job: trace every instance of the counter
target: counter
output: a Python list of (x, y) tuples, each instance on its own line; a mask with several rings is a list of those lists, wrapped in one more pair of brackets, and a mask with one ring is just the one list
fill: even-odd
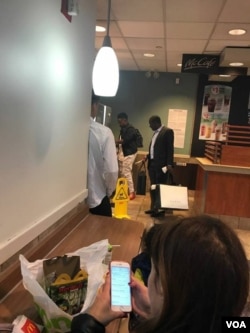
[[(249, 203), (250, 193), (250, 167), (233, 166), (217, 164), (214, 164), (206, 158), (196, 158), (198, 165), (194, 203), (196, 213), (202, 213), (223, 216), (250, 218), (250, 207)], [(247, 219), (249, 223), (250, 226), (250, 219)]]
[[(174, 154), (174, 158), (175, 166), (173, 171), (174, 181), (178, 184), (188, 187), (189, 190), (195, 190), (195, 185), (197, 169), (197, 162), (195, 158), (188, 155), (178, 154)], [(145, 155), (147, 155), (148, 152), (138, 151), (133, 168), (133, 179), (136, 190), (137, 184), (138, 175), (141, 166), (140, 162)], [(150, 183), (148, 173), (147, 175), (147, 179), (146, 188), (148, 192), (150, 188)]]
[(215, 164), (207, 158), (196, 158), (197, 163), (201, 166), (203, 170), (208, 171), (212, 171), (225, 173), (242, 174), (250, 175), (250, 169), (249, 167), (235, 166), (219, 164)]

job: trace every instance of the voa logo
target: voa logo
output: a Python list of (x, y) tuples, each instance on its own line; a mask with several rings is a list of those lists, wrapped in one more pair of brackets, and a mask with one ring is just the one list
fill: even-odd
[(247, 328), (247, 327), (244, 321), (226, 321), (226, 324), (228, 328)]

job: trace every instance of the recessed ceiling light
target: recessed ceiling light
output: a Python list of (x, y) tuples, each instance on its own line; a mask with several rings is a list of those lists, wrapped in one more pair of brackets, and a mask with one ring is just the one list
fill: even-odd
[(144, 56), (147, 57), (154, 57), (156, 55), (152, 53), (144, 53)]
[(239, 67), (244, 65), (244, 63), (240, 62), (233, 62), (229, 64), (230, 66)]
[(242, 35), (246, 33), (246, 30), (242, 29), (233, 29), (228, 32), (230, 35)]
[(182, 63), (178, 63), (177, 65), (178, 67), (182, 67)]
[(102, 32), (106, 31), (106, 28), (102, 26), (96, 26), (95, 29), (96, 32)]

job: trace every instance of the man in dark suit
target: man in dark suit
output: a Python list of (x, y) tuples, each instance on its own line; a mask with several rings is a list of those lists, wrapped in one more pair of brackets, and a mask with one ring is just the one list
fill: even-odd
[(172, 174), (172, 170), (174, 162), (174, 134), (173, 130), (162, 125), (161, 120), (159, 116), (152, 116), (149, 120), (149, 126), (154, 132), (149, 148), (149, 153), (146, 158), (148, 161), (148, 170), (150, 181), (151, 187), (150, 191), (151, 201), (151, 208), (144, 213), (151, 214), (152, 217), (157, 217), (165, 214), (165, 210), (160, 210), (156, 207), (155, 196), (155, 191), (154, 184), (167, 184), (169, 178)]

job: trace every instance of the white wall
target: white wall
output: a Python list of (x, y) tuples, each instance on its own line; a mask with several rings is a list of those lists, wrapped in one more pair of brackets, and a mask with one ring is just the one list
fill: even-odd
[(91, 74), (94, 58), (94, 47), (96, 2), (92, 0), (79, 0), (80, 8), (79, 16), (73, 17), (71, 24), (61, 13), (61, 0), (0, 0), (0, 148), (0, 264), (46, 229), (85, 198), (87, 194), (86, 183), (87, 147), (91, 92)]

